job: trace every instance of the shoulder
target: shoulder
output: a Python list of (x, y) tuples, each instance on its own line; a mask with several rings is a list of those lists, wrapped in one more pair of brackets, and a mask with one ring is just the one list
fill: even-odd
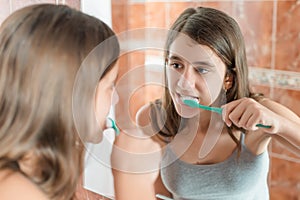
[(0, 199), (3, 200), (17, 199), (28, 200), (46, 200), (48, 199), (44, 193), (33, 183), (21, 174), (20, 173), (9, 170), (0, 170)]
[[(150, 166), (157, 167), (160, 160), (162, 154), (161, 150), (165, 144), (162, 140), (158, 138), (157, 133), (152, 127), (151, 120), (151, 111), (153, 104), (146, 104), (138, 111), (136, 119), (137, 127), (127, 130), (122, 130), (121, 134), (115, 139), (114, 144), (112, 151), (111, 161), (115, 168), (125, 168), (128, 170), (129, 168), (134, 169), (138, 166), (136, 163), (142, 163), (140, 162), (149, 163), (146, 165)], [(143, 160), (145, 155), (149, 156), (149, 160)]]
[(161, 99), (158, 99), (153, 102), (146, 104), (139, 109), (136, 115), (136, 122), (139, 127), (143, 127), (148, 125), (151, 124), (152, 119), (153, 121), (152, 117), (156, 118), (158, 114), (159, 115), (161, 113), (162, 103)]
[(114, 144), (118, 147), (130, 152), (144, 151), (142, 150), (148, 148), (145, 148), (145, 143), (147, 143), (151, 141), (149, 137), (143, 132), (143, 129), (148, 126), (151, 121), (150, 116), (150, 104), (146, 104), (139, 109), (136, 115), (136, 125), (138, 126), (129, 130), (122, 130), (121, 134), (115, 139)]
[(139, 127), (143, 127), (148, 125), (151, 121), (151, 104), (149, 103), (147, 104), (146, 104), (140, 108), (137, 112), (136, 117), (136, 122)]

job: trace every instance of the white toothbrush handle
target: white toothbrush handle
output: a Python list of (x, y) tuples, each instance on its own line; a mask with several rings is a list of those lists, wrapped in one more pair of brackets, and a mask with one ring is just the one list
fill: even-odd
[(160, 194), (156, 194), (156, 197), (161, 199), (164, 200), (175, 200), (173, 199)]

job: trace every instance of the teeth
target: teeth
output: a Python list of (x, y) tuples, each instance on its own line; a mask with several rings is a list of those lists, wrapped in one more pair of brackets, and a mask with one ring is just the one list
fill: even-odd
[(182, 101), (187, 100), (192, 100), (196, 102), (196, 103), (200, 103), (199, 102), (198, 98), (189, 96), (185, 96), (181, 95), (180, 97)]

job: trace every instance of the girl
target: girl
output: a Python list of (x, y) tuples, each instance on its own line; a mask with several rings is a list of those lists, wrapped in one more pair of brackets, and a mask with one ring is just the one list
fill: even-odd
[[(159, 193), (175, 199), (269, 199), (267, 180), (269, 168), (269, 159), (267, 149), (271, 139), (276, 139), (296, 154), (300, 154), (300, 137), (299, 133), (300, 121), (298, 116), (283, 106), (265, 98), (261, 95), (252, 93), (249, 86), (247, 62), (243, 37), (237, 23), (230, 16), (216, 9), (199, 7), (186, 9), (177, 19), (172, 26), (169, 32), (165, 48), (165, 71), (166, 87), (163, 98), (142, 108), (138, 117), (138, 123), (142, 128), (151, 123), (152, 134), (148, 129), (141, 129), (150, 134), (153, 141), (159, 141), (163, 154), (160, 164), (160, 176), (154, 169), (149, 177), (149, 173), (136, 175), (115, 170), (116, 188), (116, 196), (127, 197), (125, 188), (129, 186), (121, 184), (132, 177), (136, 178), (130, 186), (135, 189), (131, 195), (132, 199), (155, 199), (154, 194)], [(222, 115), (206, 110), (191, 107), (186, 104), (187, 100), (207, 106), (223, 107)], [(122, 148), (132, 140), (127, 136), (121, 135), (115, 143)], [(139, 186), (143, 178), (151, 181), (148, 185)], [(138, 143), (136, 140), (133, 144), (137, 150)], [(146, 151), (144, 144), (139, 151)], [(267, 125), (269, 127), (260, 127), (256, 124)], [(116, 153), (113, 158), (121, 158)], [(165, 186), (161, 186), (161, 180)]]
[[(40, 4), (20, 9), (7, 18), (1, 26), (0, 31), (0, 145), (0, 199), (40, 199), (75, 199), (75, 190), (81, 176), (82, 169), (83, 145), (79, 137), (85, 141), (97, 142), (101, 140), (101, 130), (105, 125), (105, 120), (110, 104), (112, 88), (116, 79), (118, 69), (115, 63), (119, 53), (119, 44), (113, 31), (105, 24), (99, 20), (63, 5)], [(81, 64), (93, 49), (95, 53), (102, 53), (89, 57), (84, 66), (80, 68)], [(97, 126), (93, 124), (95, 113), (102, 116), (97, 119)], [(83, 117), (81, 121), (75, 116), (79, 111)], [(100, 50), (94, 48), (101, 42)], [(77, 99), (82, 97), (82, 103)], [(73, 115), (77, 120), (75, 125)], [(87, 98), (93, 97), (96, 92), (96, 98)], [(101, 96), (101, 104), (98, 102)]]

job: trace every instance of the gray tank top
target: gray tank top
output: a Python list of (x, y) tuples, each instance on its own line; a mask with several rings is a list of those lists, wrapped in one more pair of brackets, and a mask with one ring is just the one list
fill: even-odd
[(171, 192), (175, 200), (211, 200), (215, 199), (230, 200), (265, 200), (269, 199), (269, 194), (268, 190), (267, 179), (269, 168), (269, 157), (267, 151), (257, 156), (253, 155), (244, 145), (244, 134), (242, 134), (242, 150), (239, 158), (237, 160), (237, 150), (226, 160), (220, 163), (205, 165), (193, 165), (180, 160), (168, 145), (164, 154), (161, 165), (166, 167), (161, 167), (161, 174), (162, 180), (167, 189)]

